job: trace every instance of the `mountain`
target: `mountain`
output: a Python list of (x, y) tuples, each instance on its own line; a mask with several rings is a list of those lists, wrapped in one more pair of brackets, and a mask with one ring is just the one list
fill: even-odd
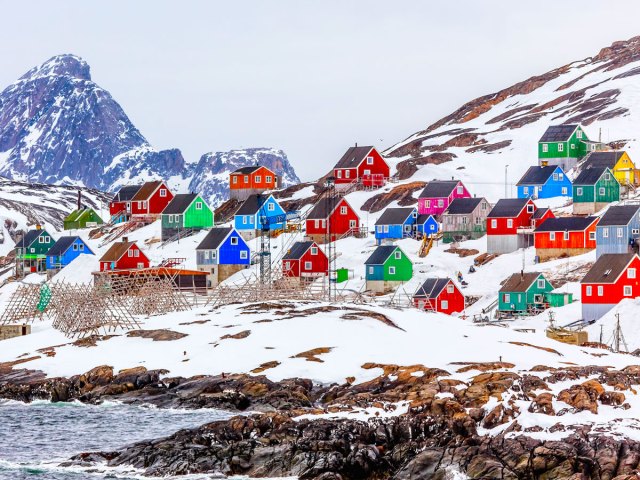
[(425, 181), (435, 178), (459, 177), (476, 193), (496, 200), (505, 194), (504, 174), (506, 165), (508, 189), (515, 194), (514, 185), (529, 166), (537, 164), (537, 142), (549, 125), (565, 123), (581, 123), (592, 140), (600, 138), (615, 147), (628, 149), (632, 158), (638, 149), (637, 130), (640, 120), (640, 93), (638, 89), (640, 69), (640, 36), (627, 41), (616, 42), (595, 55), (530, 78), (502, 90), (472, 100), (441, 119), (422, 129), (386, 150), (385, 154), (396, 169), (399, 180)]
[(296, 173), (290, 164), (285, 153), (281, 150), (269, 148), (251, 148), (240, 150), (233, 150), (226, 152), (211, 152), (203, 155), (194, 169), (193, 175), (189, 184), (189, 190), (203, 193), (213, 204), (218, 204), (228, 198), (228, 173), (244, 166), (260, 164), (267, 167), (282, 177), (282, 185), (286, 187), (301, 182)]

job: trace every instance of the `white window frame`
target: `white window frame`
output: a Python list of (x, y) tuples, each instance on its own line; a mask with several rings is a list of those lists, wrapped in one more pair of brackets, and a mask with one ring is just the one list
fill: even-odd
[(269, 203), (267, 207), (267, 210), (271, 212), (275, 211), (275, 204), (273, 203)]
[(389, 233), (389, 225), (384, 225), (383, 228), (383, 233)]
[(504, 295), (503, 293), (503, 302), (506, 303), (510, 303), (510, 295), (509, 293), (505, 293)]
[(230, 244), (234, 246), (238, 245), (239, 244), (237, 236), (232, 236), (230, 240)]
[(509, 218), (508, 220), (507, 218), (507, 228), (513, 228), (513, 219)]
[(269, 176), (265, 176), (265, 180), (268, 184), (272, 183), (272, 176), (268, 175)]
[(626, 286), (623, 286), (623, 295), (626, 297), (630, 297), (633, 295), (633, 291), (632, 286), (628, 285), (624, 285)]
[(456, 187), (457, 189), (457, 194), (462, 195), (464, 193), (464, 189), (463, 186), (460, 185)]
[(249, 183), (249, 177), (250, 176), (246, 175), (244, 177), (244, 183)]
[(567, 187), (562, 187), (561, 192), (562, 195), (566, 195), (568, 194), (568, 190)]
[(240, 253), (240, 259), (247, 259), (248, 257), (248, 251), (246, 250), (241, 250)]
[(606, 172), (608, 173), (605, 173), (605, 180), (607, 181), (611, 180), (611, 176), (610, 173)]
[(318, 247), (312, 246), (311, 249), (311, 255), (317, 255), (318, 253)]
[(542, 143), (542, 149), (543, 153), (548, 153), (548, 144), (544, 143), (543, 145)]
[(74, 243), (72, 249), (73, 247), (73, 251), (78, 251), (79, 247), (78, 244)]
[(607, 227), (602, 228), (603, 238), (608, 238), (609, 236), (609, 228)]
[(528, 204), (527, 207), (527, 213), (534, 213), (535, 209), (534, 210), (534, 205), (530, 204)]
[(589, 237), (588, 237), (590, 241), (596, 240), (596, 232), (592, 231), (590, 232), (589, 233)]
[(636, 228), (635, 228), (633, 229), (632, 230), (632, 235), (636, 235), (640, 234), (640, 229)]
[(583, 187), (577, 187), (576, 190), (576, 195), (581, 196), (583, 195)]
[(444, 207), (444, 200), (442, 199), (438, 199), (438, 208)]
[(597, 292), (598, 296), (603, 296), (604, 294), (604, 289), (602, 285), (599, 285), (597, 288)]
[(579, 128), (576, 133), (577, 140), (578, 139), (582, 139), (582, 133), (583, 133)]
[(342, 215), (346, 215), (347, 213), (347, 207), (345, 206), (341, 206), (340, 213)]
[(398, 250), (394, 252), (394, 258), (397, 259), (401, 259), (402, 255), (402, 253)]
[(336, 177), (338, 178), (342, 178), (342, 170), (336, 170)]
[(555, 241), (556, 237), (555, 239), (555, 233), (557, 232), (549, 232), (549, 240), (551, 241)]
[(285, 270), (290, 270), (291, 268), (291, 262), (287, 260), (287, 261), (284, 262), (284, 266)]
[(138, 258), (140, 255), (140, 251), (138, 249), (134, 249), (136, 250), (133, 250), (134, 254), (134, 258)]
[(448, 294), (450, 294), (454, 293), (454, 286), (452, 284), (448, 284), (450, 285), (447, 285), (447, 289), (446, 290)]
[(210, 252), (209, 250), (205, 250), (204, 253), (204, 257), (206, 260), (210, 259)]
[(553, 176), (553, 181), (558, 181), (558, 173), (553, 173), (552, 178)]
[(233, 175), (232, 178), (232, 182), (233, 184), (237, 184), (238, 177), (235, 175)]
[(592, 296), (592, 287), (591, 285), (587, 285), (585, 290), (586, 296)]
[(368, 156), (367, 159), (367, 165), (373, 165), (374, 163), (374, 157), (372, 156)]
[(255, 175), (255, 181), (256, 183), (260, 183), (261, 181), (261, 175), (257, 175), (256, 177)]
[(606, 193), (606, 189), (604, 187), (600, 187), (598, 191), (598, 195), (601, 196), (605, 195)]
[(447, 310), (448, 308), (448, 300), (441, 300), (440, 307), (443, 310)]
[(569, 231), (565, 231), (563, 237), (564, 240), (567, 241), (570, 239), (570, 233)]
[(537, 288), (541, 289), (545, 288), (546, 284), (545, 280), (543, 279), (538, 279), (537, 282)]
[(346, 170), (345, 171), (345, 178), (350, 178), (350, 170), (348, 169)]
[(167, 195), (167, 190), (163, 188), (161, 188), (159, 192), (160, 197), (166, 197)]
[(312, 262), (310, 261), (305, 261), (304, 264), (304, 270), (311, 270), (312, 268)]
[(373, 266), (369, 266), (368, 270), (369, 274), (373, 274), (374, 272), (374, 268)]
[(529, 190), (528, 186), (524, 186), (523, 188), (523, 192), (526, 196), (527, 194), (528, 196)]
[(624, 229), (621, 227), (617, 227), (616, 234), (617, 238), (623, 238)]
[(196, 210), (202, 210), (203, 208), (203, 202), (196, 202), (195, 206)]
[(388, 269), (388, 274), (391, 275), (395, 275), (396, 273), (396, 271), (395, 266), (390, 266)]
[(558, 152), (564, 152), (564, 144), (562, 143), (558, 143)]
[(497, 219), (491, 219), (491, 227), (493, 228), (497, 228)]
[(627, 277), (631, 279), (635, 279), (636, 277), (636, 269), (634, 268), (629, 268), (627, 271)]

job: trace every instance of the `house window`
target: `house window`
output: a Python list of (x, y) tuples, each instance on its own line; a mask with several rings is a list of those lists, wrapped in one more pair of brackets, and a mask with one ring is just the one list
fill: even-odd
[(576, 133), (576, 137), (579, 139), (582, 139), (582, 132), (579, 128)]
[(237, 184), (238, 177), (236, 176), (232, 176), (232, 182), (233, 184)]
[(491, 227), (493, 228), (497, 228), (497, 219), (492, 219), (491, 222)]
[(603, 238), (608, 238), (609, 236), (609, 230), (608, 228), (604, 228), (602, 232), (603, 234)]
[(205, 259), (209, 259), (210, 257), (210, 252), (209, 250), (205, 250), (204, 253), (204, 257)]
[(318, 253), (318, 248), (316, 247), (311, 247), (311, 255), (317, 255)]
[(527, 213), (534, 213), (534, 205), (530, 204), (528, 204), (527, 207)]
[(622, 238), (623, 236), (623, 228), (618, 227), (617, 230), (617, 238)]
[(290, 261), (285, 261), (285, 269), (287, 270), (291, 269), (291, 265)]
[(342, 172), (341, 170), (337, 170), (337, 178), (342, 178)]
[(261, 181), (261, 176), (259, 175), (254, 177), (256, 178), (255, 179), (256, 183), (260, 183)]
[(139, 269), (143, 269), (144, 267), (144, 263), (137, 263), (137, 268)]
[(570, 237), (570, 233), (567, 231), (565, 231), (564, 234), (564, 240), (567, 241), (568, 241)]
[(586, 289), (586, 296), (591, 296), (592, 294), (592, 286), (587, 286)]
[(513, 219), (508, 219), (507, 222), (507, 228), (513, 228)]
[(441, 309), (443, 310), (447, 310), (448, 308), (448, 301), (446, 300), (442, 300), (441, 303)]
[(369, 272), (369, 274), (373, 274), (374, 272), (374, 267), (370, 266), (368, 270)]
[(269, 203), (267, 209), (268, 211), (273, 212), (275, 209), (275, 204), (273, 203)]
[(374, 158), (372, 156), (368, 156), (370, 157), (367, 157), (367, 165), (373, 165), (374, 161)]
[(350, 170), (345, 170), (345, 178), (350, 178)]
[(543, 279), (538, 279), (537, 281), (537, 285), (538, 289), (544, 289), (545, 287), (545, 280)]
[(238, 245), (238, 237), (234, 236), (235, 237), (231, 237), (231, 245)]
[(633, 279), (637, 278), (636, 277), (636, 269), (634, 268), (630, 268), (627, 270), (627, 274), (628, 278)]
[(342, 215), (346, 215), (347, 213), (347, 207), (345, 206), (341, 206), (340, 212)]
[(443, 199), (439, 199), (438, 202), (438, 207), (442, 207), (444, 206), (444, 202)]
[(160, 197), (166, 197), (167, 195), (167, 190), (165, 189), (160, 189)]
[(603, 286), (598, 286), (597, 288), (597, 292), (598, 296), (603, 296), (604, 292), (604, 290)]
[(212, 259), (216, 259), (217, 257), (217, 250), (212, 250), (211, 253), (211, 257)]
[(545, 153), (549, 152), (548, 151), (548, 144), (543, 144), (542, 147), (542, 151)]
[(564, 179), (564, 175), (563, 173), (559, 173), (558, 176), (559, 181), (563, 181)]
[(248, 257), (248, 252), (247, 250), (243, 250), (241, 251), (240, 252), (240, 259), (247, 259)]
[(133, 257), (133, 250), (130, 249), (128, 252), (128, 257)]
[(388, 273), (391, 275), (395, 275), (396, 271), (395, 266), (390, 266), (388, 270)]
[(270, 184), (271, 182), (272, 184), (272, 176), (267, 176), (265, 177), (266, 179), (266, 183)]
[(624, 296), (632, 296), (632, 287), (630, 286), (624, 286), (623, 288), (624, 292)]
[(426, 208), (430, 208), (430, 200), (426, 200), (425, 202), (425, 206)]
[(388, 233), (389, 231), (389, 225), (384, 225), (383, 228), (384, 233)]
[(576, 195), (578, 196), (582, 196), (583, 194), (583, 188), (581, 187), (577, 187), (576, 191)]
[(510, 301), (510, 294), (507, 293), (503, 295), (503, 300), (505, 303), (509, 303)]
[(244, 177), (244, 182), (245, 184), (249, 182), (249, 177), (250, 176), (246, 175)]
[(529, 191), (529, 189), (526, 185), (524, 188), (523, 186), (523, 193), (526, 195), (528, 195)]
[(589, 233), (589, 240), (594, 241), (592, 240), (596, 240), (596, 232), (592, 232), (594, 231), (590, 232)]
[(319, 228), (320, 226), (320, 219), (315, 219), (314, 224), (315, 222), (315, 228)]
[(558, 181), (558, 175), (557, 173), (553, 173), (553, 181)]
[(30, 248), (30, 252), (33, 253), (35, 253), (35, 248)]
[(73, 250), (76, 251), (78, 250), (78, 245), (76, 244), (73, 245)]
[(304, 269), (307, 270), (311, 270), (312, 268), (312, 262), (308, 261), (305, 261), (304, 265)]
[(196, 202), (195, 206), (196, 210), (202, 210), (203, 206), (203, 203), (201, 202)]
[(561, 191), (562, 195), (567, 195), (568, 193), (567, 187), (562, 187)]
[(376, 228), (377, 232), (379, 233), (383, 233), (383, 227), (382, 225), (378, 225)]
[(636, 229), (632, 229), (632, 235), (636, 235), (640, 234), (640, 229), (634, 228)]
[(401, 252), (399, 251), (395, 251), (394, 254), (395, 259), (401, 259)]
[(463, 187), (461, 186), (457, 186), (457, 194), (462, 195), (463, 193)]
[(609, 173), (605, 173), (605, 180), (607, 180), (607, 181), (611, 179), (610, 176), (610, 174)]
[(356, 228), (357, 224), (356, 220), (350, 220), (349, 224), (350, 228)]
[(79, 244), (78, 247), (80, 251), (84, 251), (84, 244)]
[(564, 150), (564, 144), (560, 143), (558, 145), (558, 152), (563, 152)]
[(450, 284), (448, 285), (447, 286), (447, 293), (450, 294), (454, 293), (454, 286)]
[(549, 235), (549, 240), (551, 241), (555, 241), (555, 232), (550, 232)]
[(135, 258), (139, 257), (140, 251), (136, 249), (134, 251), (134, 256)]
[(571, 148), (573, 151), (576, 147), (575, 144), (571, 144)]

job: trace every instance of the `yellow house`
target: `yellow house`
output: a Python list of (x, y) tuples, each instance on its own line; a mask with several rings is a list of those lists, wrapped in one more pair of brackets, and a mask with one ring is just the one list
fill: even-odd
[(584, 164), (584, 168), (597, 167), (606, 167), (612, 170), (616, 179), (623, 185), (636, 183), (635, 166), (633, 162), (626, 151), (597, 151), (589, 154), (586, 158)]

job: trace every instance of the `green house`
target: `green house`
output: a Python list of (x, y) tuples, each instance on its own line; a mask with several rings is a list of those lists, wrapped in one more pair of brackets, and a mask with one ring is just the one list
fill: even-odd
[(413, 273), (413, 265), (411, 261), (403, 251), (398, 246), (391, 245), (378, 246), (365, 263), (367, 289), (377, 292), (385, 292), (391, 290), (400, 284), (411, 280)]
[(86, 207), (79, 208), (71, 213), (64, 219), (63, 224), (64, 230), (90, 228), (95, 227), (104, 223), (100, 216), (96, 213), (94, 209)]
[(591, 214), (600, 210), (609, 204), (620, 200), (621, 187), (612, 170), (606, 167), (592, 167), (583, 169), (573, 183), (573, 214)]
[(35, 230), (30, 230), (22, 236), (15, 245), (14, 249), (16, 262), (16, 273), (19, 278), (28, 273), (42, 272), (46, 270), (46, 254), (55, 242), (55, 239), (45, 230), (38, 225)]
[(578, 161), (584, 157), (590, 152), (600, 149), (601, 143), (590, 141), (581, 126), (577, 124), (569, 124), (567, 125), (561, 125), (549, 126), (538, 142), (538, 157), (540, 166), (555, 165), (559, 165), (566, 172), (576, 167)]
[(540, 273), (536, 272), (530, 273), (518, 273), (514, 274), (507, 280), (499, 291), (498, 308), (498, 313), (516, 314), (535, 313), (545, 309), (547, 305), (546, 294), (554, 289), (550, 282)]
[(166, 240), (173, 237), (199, 230), (208, 229), (214, 226), (214, 213), (200, 195), (193, 193), (187, 194), (177, 194), (167, 206), (164, 210), (161, 216), (161, 232), (162, 240)]

